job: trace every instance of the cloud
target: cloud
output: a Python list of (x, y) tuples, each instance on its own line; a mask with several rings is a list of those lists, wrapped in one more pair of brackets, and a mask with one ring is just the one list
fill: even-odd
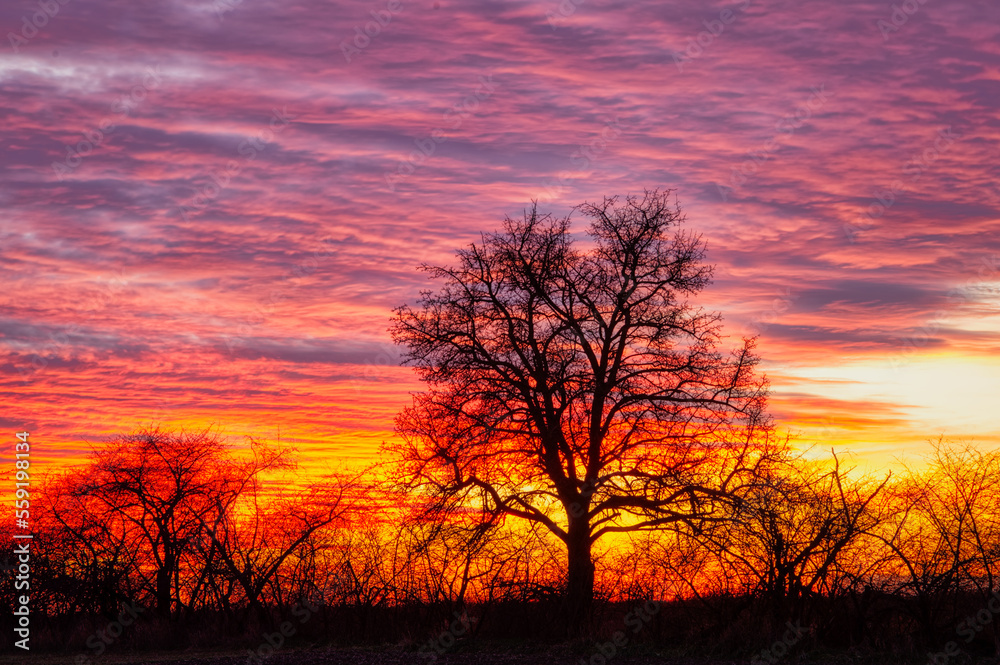
[[(1, 361), (8, 370), (1, 395), (12, 419), (27, 422), (49, 403), (57, 405), (45, 426), (59, 440), (124, 425), (164, 398), (179, 421), (226, 415), (249, 427), (276, 414), (325, 451), (332, 439), (309, 428), (385, 431), (415, 385), (403, 369), (394, 389), (383, 366), (356, 390), (357, 372), (387, 344), (390, 308), (414, 300), (427, 283), (417, 264), (451, 262), (454, 252), (539, 198), (543, 209), (565, 214), (581, 201), (658, 186), (675, 188), (693, 229), (705, 234), (717, 277), (704, 302), (724, 312), (732, 334), (752, 328), (763, 335), (762, 350), (780, 376), (813, 360), (883, 363), (901, 342), (947, 314), (917, 353), (995, 354), (996, 330), (990, 318), (1000, 215), (1000, 135), (995, 2), (929, 3), (885, 40), (876, 24), (889, 13), (885, 2), (659, 3), (585, 3), (551, 23), (558, 2), (409, 2), (347, 63), (342, 51), (384, 2), (242, 2), (218, 12), (210, 0), (145, 3), (100, 0), (66, 4), (36, 36), (0, 61), (5, 123), (0, 129), (0, 195)], [(446, 136), (392, 192), (385, 181), (437, 129)], [(846, 232), (898, 181), (891, 205), (852, 238)], [(0, 8), (0, 25), (18, 31), (27, 3)], [(496, 91), (472, 102), (481, 77), (492, 77)], [(935, 138), (948, 127), (960, 138), (935, 149)], [(720, 32), (712, 24), (728, 8), (737, 17)], [(277, 109), (292, 118), (279, 132), (270, 124)], [(355, 452), (363, 445), (339, 434), (338, 443)], [(318, 421), (302, 404), (329, 410)], [(55, 349), (50, 336), (62, 331), (67, 341)], [(244, 372), (259, 378), (255, 389), (239, 378)], [(958, 287), (977, 298), (948, 297)], [(468, 109), (456, 126), (455, 106)]]

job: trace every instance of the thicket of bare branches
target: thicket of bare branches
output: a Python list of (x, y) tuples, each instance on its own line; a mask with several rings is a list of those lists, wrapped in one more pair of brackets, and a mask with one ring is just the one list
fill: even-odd
[[(370, 476), (335, 476), (285, 496), (271, 492), (267, 473), (292, 474), (290, 452), (255, 443), (236, 452), (210, 433), (173, 433), (147, 428), (97, 448), (89, 465), (50, 481), (37, 499), (40, 510), (33, 550), (32, 602), (39, 617), (115, 617), (125, 603), (134, 603), (172, 622), (227, 616), (236, 627), (251, 619), (261, 626), (306, 597), (327, 612), (322, 635), (335, 640), (391, 640), (433, 629), (441, 619), (471, 612), (480, 620), (470, 634), (546, 634), (546, 617), (566, 588), (565, 547), (546, 529), (519, 520), (491, 521), (472, 511), (430, 521), (423, 506)], [(861, 476), (834, 457), (814, 462), (792, 456), (732, 504), (724, 520), (701, 524), (673, 523), (656, 530), (623, 535), (595, 552), (596, 619), (648, 599), (665, 601), (667, 608), (645, 639), (731, 647), (775, 639), (790, 621), (808, 631), (799, 645), (828, 644), (879, 649), (940, 648), (949, 641), (980, 652), (997, 652), (997, 576), (1000, 571), (1000, 453), (938, 441), (925, 463), (890, 477)]]

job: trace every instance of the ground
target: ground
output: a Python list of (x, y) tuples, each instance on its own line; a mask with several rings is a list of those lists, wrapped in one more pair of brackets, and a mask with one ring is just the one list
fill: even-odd
[[(190, 651), (125, 654), (111, 654), (91, 660), (89, 665), (369, 665), (582, 665), (694, 665), (748, 665), (750, 659), (709, 660), (652, 652), (639, 655), (618, 654), (604, 662), (595, 648), (548, 647), (543, 649), (508, 648), (462, 653), (446, 653), (435, 658), (409, 650), (387, 648), (338, 648), (282, 649), (265, 660), (258, 660), (248, 663), (249, 652)], [(863, 659), (846, 654), (814, 654), (775, 661), (775, 665), (924, 665), (927, 658), (900, 659), (884, 657), (867, 657)], [(24, 655), (0, 654), (0, 665), (74, 665), (77, 654), (56, 653)], [(962, 665), (978, 665), (972, 661), (965, 661)], [(980, 663), (997, 663), (995, 659)], [(768, 662), (757, 660), (755, 665)]]

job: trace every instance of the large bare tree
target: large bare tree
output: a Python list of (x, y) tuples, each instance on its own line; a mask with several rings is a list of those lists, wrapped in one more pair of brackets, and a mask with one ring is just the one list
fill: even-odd
[(611, 198), (577, 208), (591, 223), (586, 238), (574, 240), (569, 219), (540, 214), (535, 206), (520, 219), (506, 218), (503, 229), (458, 252), (457, 267), (421, 266), (441, 287), (421, 294), (418, 306), (397, 308), (391, 330), (395, 341), (405, 347), (404, 357), (429, 387), (396, 419), (400, 439), (389, 446), (401, 458), (399, 479), (426, 492), (435, 511), (479, 509), (487, 517), (515, 516), (545, 525), (567, 547), (567, 620), (578, 625), (592, 601), (594, 583), (593, 544), (607, 534), (656, 528), (682, 521), (695, 526), (720, 516), (720, 507), (754, 483), (769, 456), (772, 428), (765, 414), (766, 382), (756, 374), (752, 339), (730, 353), (720, 351), (721, 318), (687, 302), (710, 282), (711, 268), (703, 263), (704, 245), (700, 237), (680, 229), (684, 216), (668, 192), (648, 191), (642, 197)]

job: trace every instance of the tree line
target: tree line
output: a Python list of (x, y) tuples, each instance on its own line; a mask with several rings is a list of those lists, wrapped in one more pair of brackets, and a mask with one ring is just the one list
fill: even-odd
[[(432, 626), (457, 611), (484, 617), (475, 630), (517, 635), (510, 608), (544, 607), (549, 618), (534, 636), (562, 637), (550, 611), (562, 606), (568, 578), (565, 546), (547, 529), (529, 521), (493, 520), (472, 510), (441, 520), (427, 519), (432, 497), (416, 499), (380, 473), (338, 474), (286, 493), (268, 486), (294, 472), (290, 452), (252, 442), (236, 451), (211, 432), (179, 433), (147, 428), (115, 439), (95, 450), (89, 464), (45, 483), (33, 545), (32, 601), (34, 611), (67, 628), (79, 617), (114, 617), (124, 605), (137, 604), (161, 620), (183, 626), (207, 616), (262, 626), (303, 599), (353, 620), (343, 636), (331, 628), (330, 640), (393, 640), (404, 627)], [(884, 478), (856, 474), (834, 458), (812, 462), (788, 452), (779, 467), (731, 504), (724, 518), (697, 524), (677, 522), (620, 536), (595, 552), (595, 604), (586, 630), (599, 632), (600, 617), (648, 599), (666, 602), (659, 636), (688, 644), (729, 636), (734, 646), (749, 636), (778, 635), (789, 621), (808, 627), (811, 643), (872, 648), (913, 648), (953, 641), (992, 653), (1000, 646), (1000, 631), (993, 617), (1000, 562), (1000, 453), (938, 440), (922, 466)]]

